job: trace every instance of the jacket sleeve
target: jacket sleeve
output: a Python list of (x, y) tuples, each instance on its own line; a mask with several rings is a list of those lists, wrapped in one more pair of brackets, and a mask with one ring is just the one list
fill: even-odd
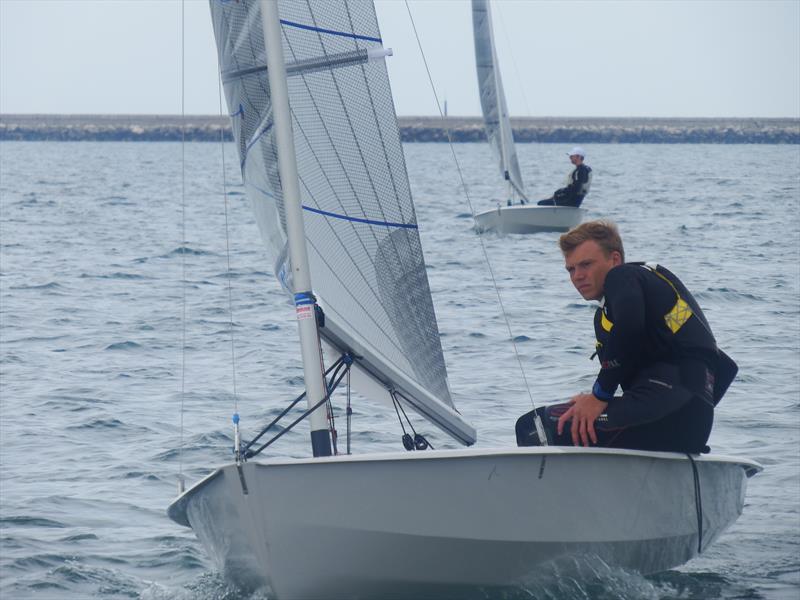
[(600, 370), (592, 390), (595, 396), (604, 401), (610, 401), (620, 384), (631, 380), (638, 367), (638, 357), (645, 342), (645, 298), (641, 283), (628, 268), (613, 268), (607, 275), (604, 287), (606, 308), (611, 317), (606, 323), (606, 327), (610, 327), (605, 338)]

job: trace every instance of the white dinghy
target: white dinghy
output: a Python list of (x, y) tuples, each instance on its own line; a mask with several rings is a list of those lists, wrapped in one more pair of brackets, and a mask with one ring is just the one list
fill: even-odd
[[(222, 466), (181, 494), (167, 509), (173, 521), (192, 528), (222, 573), (243, 588), (267, 587), (277, 600), (299, 599), (481, 597), (493, 589), (520, 589), (558, 561), (598, 556), (606, 563), (650, 574), (682, 564), (710, 545), (742, 512), (747, 478), (761, 468), (747, 459), (590, 448), (534, 448), (431, 450), (422, 435), (406, 436), (408, 452), (359, 456), (338, 455), (326, 414), (332, 388), (348, 373), (353, 386), (368, 399), (389, 402), (400, 412), (414, 411), (464, 445), (473, 445), (477, 436), (452, 401), (411, 198), (374, 7), (364, 0), (210, 1), (223, 81), (244, 179), (263, 238), (274, 259), (274, 273), (296, 302), (314, 458), (255, 461), (254, 439), (244, 445), (235, 426), (236, 462)], [(320, 344), (330, 368), (321, 365)]]
[(523, 234), (553, 231), (558, 232), (568, 231), (579, 224), (586, 210), (580, 208), (561, 206), (541, 206), (527, 204), (523, 205), (503, 206), (499, 205), (493, 209), (475, 215), (476, 230), (480, 232), (489, 231), (495, 231), (501, 233), (516, 233)]
[[(702, 456), (689, 460), (685, 455), (624, 450), (547, 447), (480, 451), (471, 449), (259, 462), (221, 467), (176, 501), (168, 512), (176, 522), (192, 527), (224, 574), (245, 587), (269, 586), (278, 599), (486, 597), (486, 593), (525, 589), (566, 557), (588, 561), (597, 556), (605, 563), (647, 574), (679, 566), (706, 548), (741, 514), (747, 477), (761, 469), (755, 463), (735, 458)], [(323, 491), (324, 496), (304, 504), (300, 498)]]
[(476, 64), (484, 126), (489, 143), (500, 167), (500, 172), (507, 185), (508, 198), (498, 203), (496, 208), (475, 215), (476, 230), (480, 232), (491, 231), (502, 233), (532, 233), (552, 231), (567, 231), (580, 223), (587, 211), (583, 208), (564, 206), (541, 206), (529, 203), (520, 171), (494, 40), (491, 13), (488, 0), (472, 0), (472, 11)]

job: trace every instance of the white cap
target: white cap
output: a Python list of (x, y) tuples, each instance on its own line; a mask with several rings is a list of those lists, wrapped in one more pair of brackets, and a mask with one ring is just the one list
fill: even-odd
[(568, 152), (568, 156), (572, 156), (577, 155), (583, 157), (581, 158), (585, 158), (585, 152), (581, 147), (577, 146), (575, 146)]

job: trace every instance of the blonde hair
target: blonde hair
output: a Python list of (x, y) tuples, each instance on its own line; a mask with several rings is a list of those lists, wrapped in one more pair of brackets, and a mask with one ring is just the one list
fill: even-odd
[(617, 226), (613, 222), (606, 220), (596, 220), (583, 223), (559, 237), (559, 245), (564, 256), (571, 252), (579, 245), (589, 240), (595, 241), (608, 257), (614, 251), (620, 252), (623, 264), (625, 257), (623, 245)]

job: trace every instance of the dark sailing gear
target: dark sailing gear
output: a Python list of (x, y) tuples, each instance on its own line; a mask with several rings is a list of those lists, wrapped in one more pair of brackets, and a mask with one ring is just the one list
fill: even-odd
[(643, 367), (665, 362), (681, 367), (684, 382), (694, 393), (707, 396), (712, 403), (713, 379), (706, 377), (704, 366), (713, 373), (719, 358), (715, 340), (705, 317), (696, 301), (678, 278), (664, 267), (639, 263), (629, 263), (615, 267), (608, 272), (604, 285), (604, 297), (595, 314), (594, 321), (597, 355), (602, 365), (592, 391), (601, 400), (610, 401), (620, 385), (624, 390)]
[(592, 176), (592, 170), (587, 164), (580, 164), (568, 175), (566, 187), (556, 190), (552, 198), (539, 201), (537, 205), (553, 205), (579, 207), (590, 188)]
[[(676, 410), (657, 420), (635, 426), (613, 428), (609, 422), (607, 414), (603, 414), (596, 420), (594, 425), (599, 447), (636, 449), (650, 451), (688, 452), (696, 454), (710, 451), (705, 443), (709, 436), (713, 421), (713, 408), (697, 396), (692, 396), (689, 401)], [(540, 416), (549, 445), (568, 446), (572, 445), (571, 422), (565, 423), (562, 434), (557, 435), (557, 424), (560, 417), (572, 404), (562, 403), (538, 408), (535, 412)], [(518, 446), (541, 446), (533, 419), (534, 410), (519, 418), (516, 424), (516, 437)], [(665, 396), (659, 392), (659, 399)]]
[[(713, 410), (734, 378), (738, 369), (733, 361), (719, 350), (705, 316), (694, 298), (676, 276), (662, 266), (640, 263), (627, 263), (608, 271), (604, 285), (604, 297), (595, 314), (596, 352), (602, 366), (591, 392), (599, 399), (608, 402), (606, 410), (595, 423), (599, 446), (696, 453), (709, 451), (706, 445), (713, 421)], [(538, 409), (550, 443), (572, 445), (570, 429), (566, 423), (561, 436), (556, 435), (557, 418), (569, 409), (570, 404), (559, 404)], [(518, 445), (535, 445), (539, 436), (532, 435), (533, 411), (520, 418), (517, 424)], [(623, 389), (622, 395), (614, 396), (618, 386)]]

